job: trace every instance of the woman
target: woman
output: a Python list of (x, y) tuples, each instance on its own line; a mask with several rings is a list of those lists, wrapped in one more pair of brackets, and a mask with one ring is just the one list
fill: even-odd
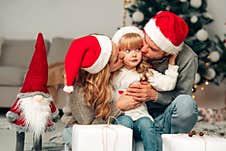
[[(72, 118), (66, 125), (63, 132), (63, 136), (65, 143), (67, 147), (71, 148), (72, 134), (72, 125), (77, 123), (78, 124), (89, 124), (106, 123), (107, 118), (110, 116), (114, 116), (116, 117), (121, 114), (121, 111), (117, 109), (112, 101), (110, 82), (111, 72), (116, 70), (122, 66), (122, 57), (124, 56), (119, 56), (118, 50), (108, 37), (100, 35), (90, 35), (74, 40), (71, 45), (69, 49), (65, 58), (65, 77), (66, 86), (64, 87), (64, 91), (71, 93), (70, 97), (72, 113)], [(79, 70), (81, 66), (82, 70)]]

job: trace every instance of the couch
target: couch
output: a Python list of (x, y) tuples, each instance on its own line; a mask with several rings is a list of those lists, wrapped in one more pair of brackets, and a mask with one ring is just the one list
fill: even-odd
[[(0, 108), (5, 107), (7, 108), (11, 106), (15, 100), (19, 91), (22, 86), (25, 75), (28, 68), (34, 51), (34, 46), (36, 41), (35, 39), (25, 40), (5, 39), (0, 41)], [(65, 54), (72, 40), (73, 39), (69, 39), (58, 37), (54, 37), (51, 42), (49, 40), (45, 40), (46, 49), (47, 53), (47, 57), (49, 66), (61, 64), (61, 68), (63, 63)], [(54, 100), (60, 109), (63, 107), (63, 103), (65, 99), (65, 95), (60, 87), (52, 85), (55, 89), (57, 87), (57, 92), (54, 97)], [(56, 75), (52, 73), (56, 73), (51, 71), (51, 74), (49, 75), (49, 79)]]

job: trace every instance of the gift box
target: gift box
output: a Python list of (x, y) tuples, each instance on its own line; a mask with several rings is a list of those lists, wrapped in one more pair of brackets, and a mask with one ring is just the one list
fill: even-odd
[(132, 151), (132, 130), (126, 127), (119, 125), (74, 125), (73, 127), (72, 142), (72, 151)]
[(188, 136), (188, 134), (164, 134), (162, 135), (163, 145), (163, 151), (225, 151), (226, 149), (226, 139), (221, 137), (204, 135), (205, 136), (194, 135), (191, 137)]

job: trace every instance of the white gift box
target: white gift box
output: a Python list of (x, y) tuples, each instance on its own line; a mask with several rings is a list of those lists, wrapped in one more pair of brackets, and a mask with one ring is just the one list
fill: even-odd
[(72, 142), (72, 151), (132, 151), (132, 130), (126, 127), (119, 125), (74, 125), (73, 127)]
[(225, 151), (226, 149), (226, 139), (221, 137), (204, 135), (205, 136), (194, 135), (191, 137), (188, 136), (188, 134), (164, 134), (162, 135), (163, 145), (163, 151)]
[[(189, 137), (188, 134), (163, 134), (162, 136), (162, 140), (163, 146), (162, 144), (163, 150), (161, 151), (225, 151), (226, 149), (226, 139), (221, 137), (204, 135), (204, 136), (193, 135), (192, 137)], [(142, 141), (137, 141), (134, 146), (133, 151), (144, 151)]]

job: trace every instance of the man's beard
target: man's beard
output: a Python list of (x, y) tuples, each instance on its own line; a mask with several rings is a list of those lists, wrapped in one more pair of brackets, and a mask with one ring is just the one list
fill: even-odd
[(51, 115), (50, 104), (49, 106), (50, 102), (46, 99), (42, 99), (44, 100), (38, 101), (34, 100), (33, 97), (30, 97), (26, 98), (20, 99), (20, 107), (22, 111), (22, 116), (23, 114), (26, 125), (26, 129), (27, 127), (29, 129), (29, 131), (34, 132), (35, 138), (37, 138), (44, 132), (46, 128)]

